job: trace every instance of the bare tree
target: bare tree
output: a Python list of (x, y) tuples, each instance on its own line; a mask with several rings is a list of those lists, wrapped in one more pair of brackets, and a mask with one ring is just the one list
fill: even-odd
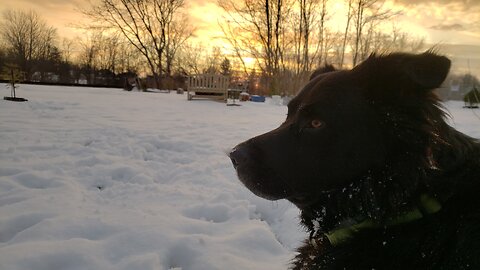
[(221, 65), (222, 61), (225, 57), (222, 53), (221, 48), (217, 46), (212, 47), (208, 48), (202, 44), (196, 43), (187, 42), (184, 47), (183, 45), (178, 53), (178, 59), (177, 57), (179, 73), (188, 74), (214, 73), (218, 73), (221, 69)]
[(121, 39), (117, 33), (113, 34), (109, 34), (101, 33), (97, 41), (98, 51), (98, 56), (97, 65), (100, 70), (108, 70), (113, 73), (117, 73), (117, 66), (118, 60), (119, 50)]
[(177, 13), (184, 5), (184, 0), (100, 0), (97, 5), (93, 5), (91, 9), (84, 11), (86, 15), (105, 26), (109, 27), (118, 31), (143, 55), (154, 77), (158, 88), (162, 88), (160, 79), (164, 69), (163, 65), (169, 37), (171, 37), (172, 23)]
[[(326, 5), (327, 0), (297, 0), (297, 6), (292, 15), (293, 46), (294, 48), (296, 61), (295, 66), (295, 74), (303, 74), (311, 70), (312, 60), (318, 58), (319, 63), (321, 60), (323, 45), (323, 36), (325, 28), (326, 10)], [(318, 30), (318, 32), (313, 33), (314, 30)], [(313, 42), (315, 38), (317, 42)]]
[[(187, 18), (187, 15), (177, 16), (177, 19), (173, 20), (171, 24), (167, 27), (167, 35), (165, 53), (165, 71), (168, 76), (172, 76), (172, 70), (175, 63), (176, 57), (179, 50), (192, 35), (195, 29), (191, 26)], [(177, 61), (177, 65), (181, 63)]]
[(101, 37), (101, 33), (97, 32), (91, 32), (83, 37), (79, 42), (80, 51), (78, 55), (78, 60), (77, 60), (84, 72), (86, 72), (89, 77), (89, 83), (95, 83), (95, 72), (97, 68), (98, 51), (100, 50), (99, 46), (98, 41)]
[(216, 46), (212, 48), (210, 53), (205, 55), (205, 59), (203, 73), (219, 73), (220, 68), (222, 59), (222, 55), (220, 47)]
[(219, 25), (221, 29), (225, 36), (225, 41), (229, 42), (233, 49), (233, 52), (236, 57), (241, 64), (242, 69), (245, 77), (251, 76), (250, 75), (249, 68), (246, 63), (244, 59), (245, 56), (250, 56), (250, 54), (247, 46), (242, 46), (245, 42), (245, 40), (243, 39), (237, 38), (236, 29), (235, 30), (236, 27), (231, 25), (231, 24), (226, 23), (228, 24), (219, 23)]
[(407, 33), (402, 31), (394, 25), (392, 25), (392, 30), (385, 32), (377, 30), (373, 31), (370, 35), (369, 42), (364, 45), (366, 48), (363, 50), (370, 52), (386, 53), (396, 51), (415, 52), (419, 52), (424, 46), (424, 38), (416, 38)]
[(383, 9), (384, 0), (353, 0), (352, 6), (353, 10), (353, 14), (354, 28), (355, 32), (353, 38), (353, 44), (352, 49), (353, 59), (352, 61), (354, 66), (361, 60), (365, 58), (370, 52), (368, 49), (373, 34), (378, 23), (379, 23), (399, 14), (387, 9)]
[(415, 37), (410, 34), (403, 31), (394, 24), (393, 24), (392, 28), (390, 41), (388, 46), (390, 50), (388, 51), (401, 51), (418, 52), (425, 47), (425, 39), (421, 37)]
[(308, 67), (307, 71), (311, 71), (312, 66), (314, 61), (316, 60), (318, 66), (326, 62), (327, 58), (328, 50), (331, 42), (328, 35), (328, 30), (326, 24), (329, 18), (327, 8), (328, 0), (316, 0), (319, 1), (320, 6), (317, 11), (319, 12), (317, 21), (318, 21), (315, 25), (317, 29), (317, 41), (315, 45), (316, 49), (312, 56), (310, 64)]
[(202, 58), (202, 54), (206, 49), (201, 44), (197, 43), (194, 44), (188, 41), (184, 46), (180, 48), (177, 56), (177, 60), (180, 64), (179, 63), (179, 68), (181, 71), (181, 73), (188, 74), (197, 74), (201, 73), (200, 59)]
[(62, 61), (65, 61), (63, 62), (68, 63), (72, 61), (72, 58), (73, 52), (75, 49), (75, 44), (76, 44), (73, 39), (63, 38), (61, 47), (62, 55)]
[(340, 67), (342, 66), (341, 61), (343, 54), (344, 56), (343, 41), (343, 33), (339, 32), (333, 32), (327, 28), (324, 32), (324, 47), (322, 59), (323, 59), (323, 64), (334, 64)]
[[(292, 1), (286, 0), (264, 0), (260, 1), (246, 0), (238, 1), (232, 0), (218, 1), (218, 3), (227, 13), (225, 20), (226, 27), (224, 27), (224, 33), (232, 45), (239, 46), (249, 54), (247, 55), (255, 58), (265, 77), (265, 83), (267, 88), (271, 93), (275, 93), (279, 91), (278, 75), (284, 68), (285, 39), (284, 39), (286, 19), (290, 11), (292, 5)], [(242, 50), (236, 49), (237, 53)]]
[(118, 46), (118, 51), (117, 64), (116, 71), (120, 73), (132, 73), (137, 74), (142, 66), (144, 66), (144, 61), (142, 57), (136, 48), (132, 47), (130, 43), (122, 38)]
[(0, 26), (0, 34), (5, 42), (8, 49), (15, 59), (16, 63), (25, 74), (28, 79), (32, 72), (33, 62), (38, 60), (50, 58), (51, 54), (57, 52), (55, 45), (57, 36), (55, 28), (49, 26), (33, 11), (26, 12), (22, 11), (7, 10), (3, 14)]
[(350, 28), (350, 25), (353, 14), (353, 4), (354, 0), (348, 0), (348, 6), (347, 17), (343, 39), (341, 51), (340, 66), (340, 68), (342, 68), (344, 64), (344, 60), (346, 48), (347, 41)]

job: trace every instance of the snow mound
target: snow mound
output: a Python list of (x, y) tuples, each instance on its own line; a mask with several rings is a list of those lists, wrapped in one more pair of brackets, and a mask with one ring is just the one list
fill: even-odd
[[(22, 104), (0, 101), (0, 269), (201, 269), (284, 269), (293, 255), (294, 249), (305, 235), (298, 226), (298, 210), (286, 201), (273, 203), (253, 196), (237, 179), (226, 153), (237, 143), (274, 127), (282, 121), (287, 108), (265, 104), (244, 103), (241, 107), (228, 107), (222, 103), (211, 101), (188, 101), (184, 95), (157, 93), (136, 93), (108, 89), (21, 85), (20, 92), (30, 101)], [(4, 86), (0, 86), (0, 92), (8, 93)]]
[[(278, 102), (244, 103), (239, 107), (228, 107), (216, 101), (188, 101), (184, 95), (159, 93), (125, 92), (118, 89), (104, 89), (22, 85), (18, 91), (30, 101), (22, 104), (0, 100), (0, 269), (20, 270), (27, 269), (45, 270), (58, 269), (195, 269), (286, 269), (297, 247), (306, 235), (298, 224), (298, 210), (287, 201), (270, 202), (257, 197), (247, 190), (238, 180), (226, 154), (237, 143), (278, 126), (285, 116), (286, 106), (277, 106)], [(463, 110), (460, 102), (448, 102), (447, 107), (454, 116), (451, 124), (474, 137), (480, 137), (479, 121), (471, 111)], [(8, 90), (0, 84), (0, 92), (7, 94)]]

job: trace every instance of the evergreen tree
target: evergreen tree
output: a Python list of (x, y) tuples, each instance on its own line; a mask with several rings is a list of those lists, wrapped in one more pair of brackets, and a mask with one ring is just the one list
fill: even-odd
[(220, 73), (225, 76), (230, 76), (231, 74), (231, 66), (230, 61), (229, 59), (225, 57), (225, 58), (222, 62), (220, 68), (221, 68), (221, 72)]

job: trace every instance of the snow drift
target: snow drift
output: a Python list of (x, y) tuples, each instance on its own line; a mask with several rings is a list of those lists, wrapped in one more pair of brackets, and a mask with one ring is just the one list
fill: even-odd
[[(287, 201), (270, 202), (254, 196), (238, 181), (226, 153), (237, 143), (278, 126), (285, 117), (286, 107), (273, 103), (244, 103), (239, 107), (228, 107), (223, 103), (205, 100), (187, 101), (185, 95), (130, 92), (112, 89), (20, 85), (19, 94), (30, 100), (24, 104), (0, 100), (0, 269), (146, 269), (209, 269), (285, 269), (305, 234), (302, 228), (298, 226), (298, 210)], [(471, 110), (461, 109), (463, 103), (449, 102), (447, 106), (453, 116), (452, 125), (474, 137), (480, 137), (480, 121)], [(0, 85), (0, 93), (9, 94), (5, 85)]]

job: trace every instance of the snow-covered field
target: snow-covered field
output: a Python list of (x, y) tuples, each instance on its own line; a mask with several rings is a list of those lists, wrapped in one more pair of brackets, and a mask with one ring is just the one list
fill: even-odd
[[(0, 269), (29, 269), (42, 270), (65, 269), (181, 269), (185, 270), (238, 269), (286, 269), (295, 249), (306, 235), (298, 224), (298, 210), (286, 201), (271, 202), (256, 197), (238, 181), (226, 153), (237, 143), (278, 126), (285, 117), (286, 107), (265, 103), (244, 103), (239, 107), (228, 107), (222, 103), (211, 101), (187, 101), (184, 95), (151, 93), (125, 92), (118, 89), (103, 89), (22, 85), (18, 91), (19, 96), (29, 99), (25, 104), (0, 100)], [(453, 116), (452, 125), (474, 137), (480, 137), (480, 120), (469, 110), (461, 109), (463, 103), (450, 101), (447, 106)], [(0, 96), (10, 95), (3, 83), (0, 87)]]

